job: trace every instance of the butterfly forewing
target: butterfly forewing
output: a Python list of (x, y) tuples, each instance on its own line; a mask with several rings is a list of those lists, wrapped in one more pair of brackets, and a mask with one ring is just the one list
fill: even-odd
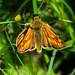
[(57, 34), (52, 27), (50, 27), (47, 23), (46, 25), (43, 21), (42, 23), (42, 27), (43, 37), (45, 37), (41, 39), (45, 39), (43, 41), (43, 48), (47, 47), (51, 47), (55, 49), (60, 49), (65, 47), (66, 45), (64, 41), (59, 38)]
[(34, 38), (35, 40), (34, 34), (34, 30), (29, 27), (26, 28), (21, 32), (17, 38), (16, 43), (18, 52), (22, 52), (21, 53), (33, 50), (35, 50), (36, 46), (35, 48), (35, 43)]

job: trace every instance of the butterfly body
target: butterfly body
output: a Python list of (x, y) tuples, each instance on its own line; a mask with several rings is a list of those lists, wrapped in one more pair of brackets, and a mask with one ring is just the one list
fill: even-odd
[(23, 53), (24, 52), (31, 51), (37, 49), (37, 52), (40, 53), (42, 52), (42, 48), (45, 48), (50, 47), (56, 49), (60, 49), (65, 47), (66, 45), (64, 41), (59, 38), (57, 34), (52, 27), (51, 27), (47, 24), (46, 24), (42, 21), (41, 20), (37, 15), (35, 18), (34, 16), (34, 19), (30, 26), (24, 29), (18, 36), (16, 41), (17, 49), (19, 52)]
[(42, 24), (40, 23), (42, 23), (41, 19), (38, 18), (40, 17), (35, 17), (33, 22), (31, 23), (33, 23), (32, 28), (33, 26), (35, 40), (37, 51), (37, 52), (41, 53), (39, 52), (42, 52)]

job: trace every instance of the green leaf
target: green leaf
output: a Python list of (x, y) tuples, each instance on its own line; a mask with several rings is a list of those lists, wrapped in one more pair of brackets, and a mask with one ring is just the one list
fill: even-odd
[(75, 47), (73, 47), (69, 49), (69, 52), (75, 52)]
[(70, 40), (66, 42), (66, 48), (71, 47), (72, 47), (72, 46), (74, 42), (73, 40)]
[(49, 62), (49, 58), (47, 54), (44, 54), (45, 60), (48, 65)]

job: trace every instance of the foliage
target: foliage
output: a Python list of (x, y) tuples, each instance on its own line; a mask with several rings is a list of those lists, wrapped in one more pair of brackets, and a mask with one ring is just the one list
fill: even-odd
[[(0, 0), (0, 74), (9, 75), (43, 75), (57, 75), (55, 74), (64, 75), (69, 75), (67, 74), (74, 75), (75, 73), (75, 63), (74, 59), (75, 55), (75, 30), (75, 16), (73, 12), (73, 9), (71, 9), (72, 6), (70, 7), (71, 2), (64, 0), (31, 0), (33, 1), (29, 0)], [(43, 52), (40, 54), (36, 53), (36, 51), (29, 52), (21, 54), (16, 51), (17, 50), (16, 45), (16, 39), (18, 35), (25, 27), (26, 26), (20, 25), (27, 23), (32, 22), (32, 19), (34, 14), (38, 14), (42, 20), (43, 21), (48, 23), (48, 24), (52, 26), (59, 35), (59, 37), (65, 41), (67, 46), (62, 50), (57, 51), (57, 53), (53, 51), (56, 51), (51, 49), (52, 48), (43, 49)], [(19, 13), (22, 17), (20, 19), (21, 21), (14, 20), (15, 18)], [(51, 57), (52, 53), (54, 57)], [(54, 65), (53, 63), (54, 60)], [(56, 57), (55, 55), (56, 53)]]

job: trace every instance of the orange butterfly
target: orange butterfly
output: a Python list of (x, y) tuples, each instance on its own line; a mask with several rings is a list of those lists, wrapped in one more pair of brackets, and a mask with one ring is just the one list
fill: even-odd
[(47, 24), (44, 23), (39, 17), (40, 16), (35, 16), (33, 22), (22, 31), (18, 36), (16, 41), (17, 51), (23, 53), (24, 52), (31, 51), (37, 49), (37, 52), (40, 53), (42, 52), (42, 48), (45, 48), (50, 47), (56, 49), (60, 49), (65, 47), (66, 45), (64, 41), (59, 38), (57, 34), (52, 27)]

